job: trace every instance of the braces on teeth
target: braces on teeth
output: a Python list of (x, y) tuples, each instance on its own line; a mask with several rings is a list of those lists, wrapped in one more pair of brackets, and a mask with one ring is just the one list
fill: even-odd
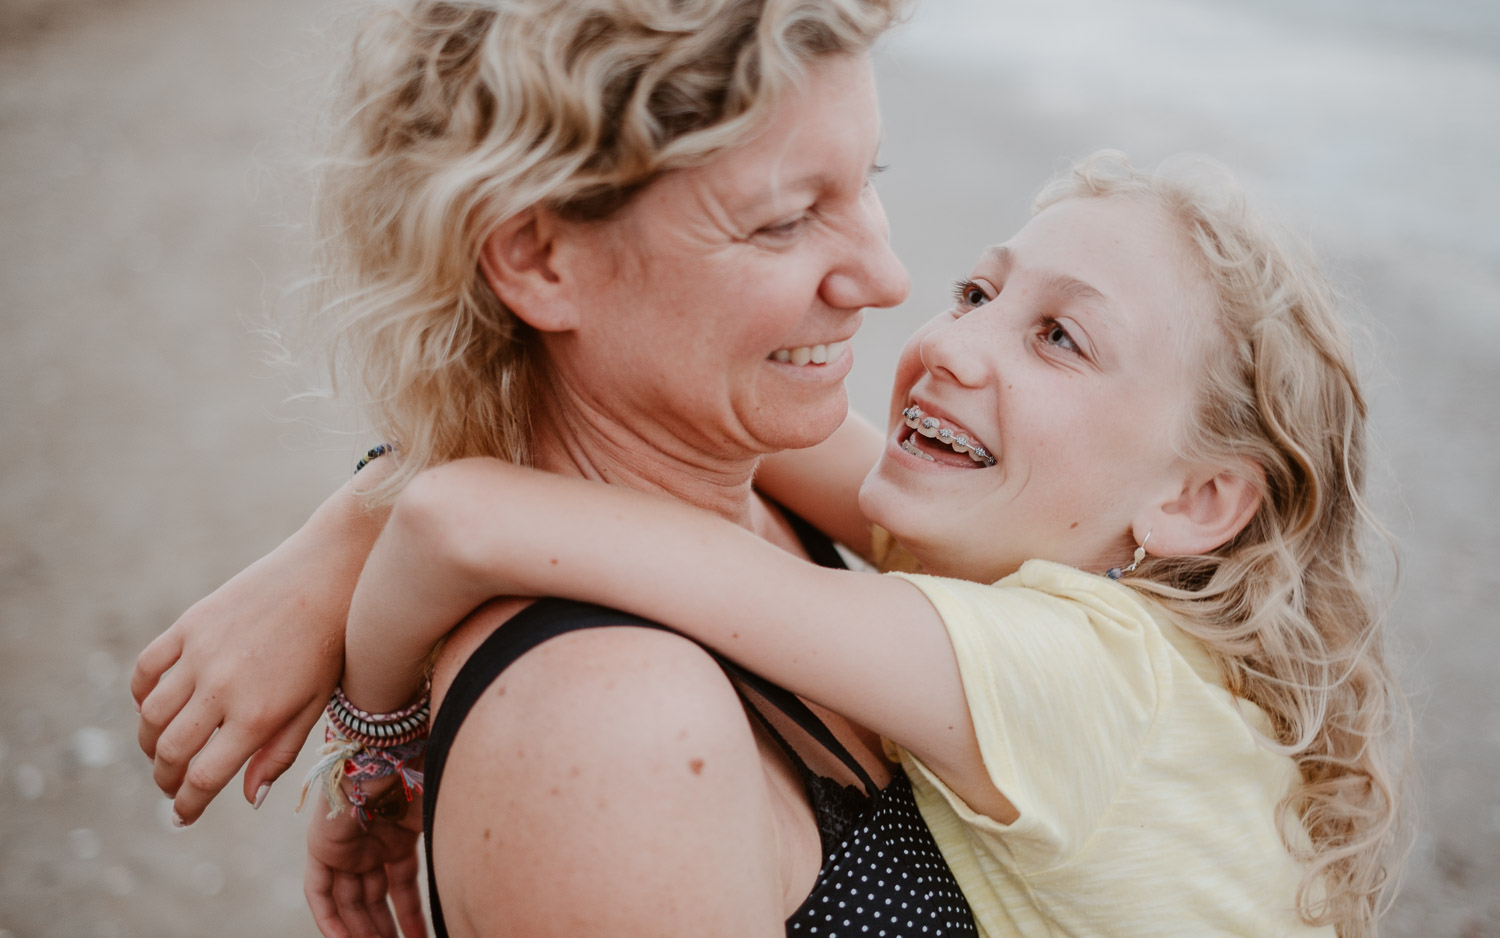
[[(958, 453), (967, 453), (973, 461), (987, 467), (996, 465), (996, 460), (981, 446), (970, 442), (966, 434), (956, 434), (950, 429), (942, 426), (936, 418), (925, 415), (921, 409), (914, 405), (906, 408), (902, 413), (907, 426), (918, 431), (925, 437), (938, 439)], [(907, 452), (932, 460), (932, 457), (922, 452), (908, 439), (901, 444)]]

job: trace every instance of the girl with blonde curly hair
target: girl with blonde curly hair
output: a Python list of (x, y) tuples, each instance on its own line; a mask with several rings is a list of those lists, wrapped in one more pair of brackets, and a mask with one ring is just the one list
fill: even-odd
[(407, 486), (369, 560), (352, 602), (345, 688), (353, 701), (394, 708), (415, 690), (411, 663), (472, 606), (491, 595), (550, 595), (608, 604), (665, 624), (888, 739), (916, 791), (916, 800), (986, 935), (1372, 935), (1402, 841), (1403, 698), (1391, 674), (1365, 552), (1379, 530), (1364, 500), (1366, 408), (1336, 297), (1301, 243), (1255, 214), (1227, 173), (1205, 161), (1175, 160), (1149, 175), (1102, 151), (1044, 189), (1031, 222), (1006, 243), (986, 250), (944, 311), (914, 335), (900, 357), (883, 453), (861, 488), (842, 492), (841, 511), (864, 514), (909, 553), (923, 572), (883, 575), (824, 569), (780, 552), (732, 525), (654, 499), (480, 459), (429, 470)]

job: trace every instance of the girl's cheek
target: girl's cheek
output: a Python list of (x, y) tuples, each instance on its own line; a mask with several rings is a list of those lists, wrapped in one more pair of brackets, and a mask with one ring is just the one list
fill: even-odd
[(923, 372), (917, 340), (913, 339), (903, 347), (897, 361), (891, 396), (892, 414), (899, 413), (907, 404), (909, 395), (913, 387)]

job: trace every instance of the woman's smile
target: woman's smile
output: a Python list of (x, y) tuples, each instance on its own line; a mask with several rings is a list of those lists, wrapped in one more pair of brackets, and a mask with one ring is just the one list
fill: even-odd
[(844, 353), (848, 345), (848, 341), (838, 341), (824, 344), (779, 349), (768, 357), (777, 362), (801, 366), (810, 364), (817, 365), (836, 363)]

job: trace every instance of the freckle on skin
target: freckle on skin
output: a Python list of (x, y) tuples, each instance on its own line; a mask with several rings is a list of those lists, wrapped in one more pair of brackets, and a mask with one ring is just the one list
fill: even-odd
[(694, 775), (701, 775), (704, 767), (704, 760), (700, 758), (695, 758), (689, 761), (689, 767)]
[(491, 838), (492, 832), (491, 828), (485, 828), (482, 835), (483, 839), (487, 841)]
[(1080, 522), (1076, 521), (1072, 523), (1071, 522), (1070, 529), (1078, 528)]
[(549, 792), (550, 795), (555, 796), (560, 795), (560, 789), (557, 787), (552, 787)]
[(558, 565), (559, 562), (558, 558), (550, 558), (550, 564), (554, 566)]

